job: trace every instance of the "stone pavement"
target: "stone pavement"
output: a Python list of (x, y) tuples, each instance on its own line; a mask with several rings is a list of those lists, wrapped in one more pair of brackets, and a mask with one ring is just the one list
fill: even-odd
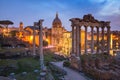
[(79, 72), (76, 71), (66, 67), (63, 67), (63, 62), (52, 62), (53, 64), (65, 70), (66, 72), (67, 70), (67, 75), (64, 76), (65, 79), (63, 80), (89, 80)]

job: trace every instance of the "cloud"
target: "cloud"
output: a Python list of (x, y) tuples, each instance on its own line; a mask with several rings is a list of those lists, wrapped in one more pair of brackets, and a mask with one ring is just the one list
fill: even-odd
[(95, 3), (102, 3), (106, 1), (107, 0), (89, 0), (90, 2)]
[(111, 29), (114, 30), (120, 30), (120, 15), (113, 15), (111, 16), (106, 16), (106, 20), (107, 19), (111, 21)]
[(118, 15), (120, 15), (120, 0), (107, 0), (106, 4), (104, 5), (103, 6), (101, 10), (99, 12), (100, 15), (105, 16)]

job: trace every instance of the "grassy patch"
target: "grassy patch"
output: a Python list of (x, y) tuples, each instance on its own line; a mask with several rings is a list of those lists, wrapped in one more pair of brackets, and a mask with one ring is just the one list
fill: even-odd
[(30, 72), (34, 70), (35, 69), (39, 69), (39, 61), (33, 58), (21, 58), (23, 59), (18, 59), (17, 61), (19, 68), (17, 71), (17, 73), (24, 72), (22, 71)]
[(9, 52), (13, 54), (18, 53), (25, 52), (26, 51), (25, 48), (1, 48), (0, 51), (0, 53), (4, 53)]
[[(19, 80), (37, 80), (38, 76), (39, 78), (39, 73), (34, 73), (35, 68), (36, 69), (40, 70), (40, 68), (39, 55), (38, 58), (28, 57), (19, 58), (15, 60), (11, 59), (4, 59), (0, 60), (0, 67), (3, 67), (1, 66), (5, 67), (8, 66), (6, 67), (11, 67), (11, 66), (17, 69), (8, 68), (5, 72), (4, 69), (0, 75), (3, 75), (4, 73), (4, 76), (8, 76), (9, 74), (14, 72), (15, 74), (16, 79)], [(44, 61), (46, 66), (48, 66), (48, 63), (52, 61), (55, 61), (54, 57), (53, 59), (54, 55), (53, 52), (52, 52), (49, 50), (45, 50), (44, 53)], [(20, 50), (15, 49), (17, 50), (13, 49), (8, 50), (11, 51), (13, 50), (13, 52), (19, 52), (19, 51), (21, 52), (25, 49), (18, 49)], [(27, 72), (27, 73), (24, 77), (22, 74), (21, 76), (22, 72)]]
[(39, 73), (30, 72), (28, 73), (27, 74), (23, 76), (24, 75), (19, 74), (15, 76), (17, 80), (37, 80), (38, 76), (39, 78)]
[(17, 61), (15, 60), (7, 59), (3, 59), (1, 60), (0, 61), (0, 66), (11, 66), (14, 65), (12, 66), (17, 65)]
[(39, 69), (39, 61), (33, 58), (24, 58), (20, 59), (14, 60), (9, 59), (5, 60), (0, 60), (0, 67), (2, 67), (1, 70), (0, 74), (1, 73), (0, 75), (2, 75), (6, 76), (13, 72), (17, 74), (23, 72), (32, 72), (36, 69)]

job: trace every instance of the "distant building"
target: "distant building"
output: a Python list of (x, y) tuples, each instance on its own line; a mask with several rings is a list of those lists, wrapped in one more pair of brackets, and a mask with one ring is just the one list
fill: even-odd
[(52, 37), (51, 35), (52, 39), (52, 45), (56, 47), (57, 48), (57, 52), (58, 51), (62, 50), (62, 45), (61, 41), (62, 43), (63, 33), (67, 31), (63, 26), (62, 28), (62, 23), (58, 16), (58, 13), (56, 13), (56, 16), (52, 23), (52, 29), (51, 27), (52, 32), (51, 33)]
[(12, 32), (19, 32), (19, 28), (15, 27), (8, 27), (8, 29), (4, 27), (1, 27), (0, 30), (0, 35), (7, 36), (12, 36)]
[[(72, 44), (70, 43), (72, 43), (71, 38), (71, 31), (67, 31), (62, 25), (62, 23), (58, 15), (58, 13), (56, 13), (56, 15), (52, 23), (52, 27), (51, 28), (43, 27), (43, 40), (47, 41), (48, 43), (48, 45), (52, 45), (55, 49), (55, 50), (65, 54), (65, 55), (69, 55), (71, 51)], [(23, 24), (24, 23), (20, 22), (19, 29), (19, 33), (17, 35), (18, 38), (31, 44), (33, 44), (33, 30), (34, 26), (28, 26), (24, 28)], [(111, 37), (111, 49), (120, 49), (120, 31), (112, 31), (111, 34), (112, 32)], [(85, 43), (85, 30), (82, 29), (81, 32), (81, 47), (82, 53), (84, 53)], [(35, 27), (36, 37), (35, 35), (35, 40), (37, 47), (39, 44), (39, 28), (37, 27)], [(91, 47), (91, 32), (88, 32), (87, 35), (88, 35), (87, 38), (87, 45), (88, 51)], [(97, 43), (96, 41), (97, 37), (97, 33), (95, 31), (94, 33), (94, 49), (96, 50)], [(105, 42), (105, 46), (106, 46), (107, 39), (106, 31), (105, 30), (105, 34), (104, 38)], [(100, 35), (99, 39), (100, 43), (101, 43), (102, 37), (101, 32), (100, 30)], [(103, 46), (99, 45), (99, 48), (103, 48), (101, 47)], [(107, 49), (106, 47), (104, 48)]]
[[(61, 51), (62, 49), (62, 45), (63, 33), (68, 31), (62, 26), (62, 23), (58, 16), (58, 13), (56, 13), (56, 16), (52, 23), (52, 28), (43, 27), (43, 40), (47, 41), (49, 46), (50, 45), (51, 45), (55, 47), (56, 49), (56, 51)], [(30, 43), (31, 44), (34, 42), (32, 41), (33, 39), (33, 30), (34, 26), (28, 26), (24, 28), (23, 29), (23, 24), (24, 23), (20, 22), (19, 29), (19, 33), (16, 35), (20, 38), (18, 39), (21, 39)], [(36, 45), (39, 45), (39, 28), (37, 27), (35, 27), (35, 30), (36, 34), (35, 39)]]
[(71, 43), (72, 45), (71, 32), (69, 31), (67, 31), (63, 33), (62, 42), (61, 41), (62, 49), (60, 52), (66, 56), (70, 56), (70, 54), (72, 46)]
[[(17, 33), (18, 38), (29, 43), (29, 44), (33, 44), (33, 32), (34, 26), (28, 26), (23, 29), (22, 28), (20, 25), (19, 30), (20, 30), (18, 34)], [(37, 47), (39, 44), (39, 28), (37, 27), (35, 27), (35, 40)], [(43, 40), (46, 40), (45, 29), (44, 27), (43, 30)], [(21, 26), (21, 23), (20, 24)]]
[(114, 50), (118, 50), (119, 49), (120, 51), (120, 31), (111, 31), (111, 39), (112, 37), (111, 42), (112, 46), (110, 47)]

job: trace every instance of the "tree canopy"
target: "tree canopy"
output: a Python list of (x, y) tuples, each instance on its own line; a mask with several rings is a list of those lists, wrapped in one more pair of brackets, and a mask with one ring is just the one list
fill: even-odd
[(5, 25), (10, 25), (14, 24), (12, 21), (8, 20), (2, 20), (4, 21), (0, 21), (0, 24)]
[(43, 41), (43, 45), (44, 47), (48, 46), (48, 42), (44, 40)]

